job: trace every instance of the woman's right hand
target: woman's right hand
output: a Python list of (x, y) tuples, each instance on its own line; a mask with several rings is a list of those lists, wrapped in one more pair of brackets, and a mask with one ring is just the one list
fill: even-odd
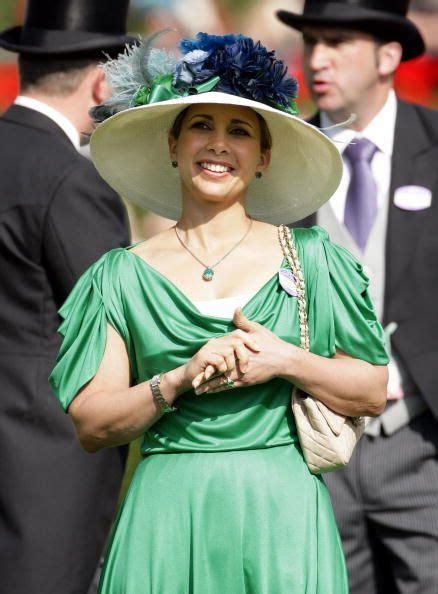
[(195, 380), (202, 377), (208, 379), (216, 375), (228, 374), (237, 368), (240, 373), (244, 374), (247, 368), (249, 356), (251, 351), (258, 352), (260, 349), (254, 339), (245, 331), (238, 329), (230, 333), (221, 337), (210, 339), (184, 366), (184, 384), (192, 386)]

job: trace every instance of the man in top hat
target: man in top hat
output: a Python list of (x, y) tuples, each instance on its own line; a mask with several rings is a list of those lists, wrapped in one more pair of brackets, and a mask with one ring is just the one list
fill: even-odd
[(0, 288), (0, 592), (7, 594), (86, 594), (106, 540), (115, 509), (123, 467), (120, 452), (115, 448), (90, 457), (80, 448), (68, 417), (61, 410), (49, 387), (48, 380), (59, 344), (57, 311), (82, 272), (106, 251), (129, 243), (125, 215), (118, 196), (103, 182), (90, 162), (79, 153), (80, 133), (92, 131), (88, 110), (106, 98), (107, 89), (103, 73), (98, 64), (104, 57), (102, 52), (118, 53), (129, 39), (125, 34), (128, 0), (55, 0), (29, 0), (24, 25), (0, 32), (0, 47), (19, 53), (20, 94), (15, 103), (0, 119), (0, 269), (2, 277)]
[[(349, 465), (345, 470), (326, 476), (344, 544), (350, 578), (351, 594), (436, 594), (438, 590), (438, 321), (433, 295), (438, 293), (437, 263), (438, 259), (438, 114), (428, 109), (400, 101), (393, 92), (393, 77), (400, 62), (423, 54), (424, 43), (415, 25), (406, 18), (408, 0), (339, 0), (335, 2), (306, 0), (302, 16), (283, 10), (277, 13), (280, 20), (303, 33), (305, 69), (308, 84), (319, 111), (312, 121), (337, 142), (345, 163), (344, 176), (339, 188), (328, 204), (304, 224), (319, 224), (328, 230), (332, 240), (343, 245), (361, 260), (369, 277), (374, 304), (390, 338), (391, 361), (387, 408), (380, 418), (370, 423)], [(354, 121), (346, 122), (354, 114)]]

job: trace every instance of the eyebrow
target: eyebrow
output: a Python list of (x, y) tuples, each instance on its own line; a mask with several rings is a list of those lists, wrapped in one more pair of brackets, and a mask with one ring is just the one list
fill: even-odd
[(252, 128), (254, 127), (248, 122), (243, 120), (236, 119), (233, 119), (232, 118), (231, 123), (236, 124), (242, 124), (247, 125)]
[[(213, 117), (207, 114), (195, 114), (188, 120), (191, 121), (195, 118), (199, 117), (204, 118), (210, 121), (213, 121)], [(231, 122), (233, 124), (243, 124), (249, 126), (250, 128), (254, 128), (253, 127), (249, 122), (243, 120), (237, 119), (232, 119)]]

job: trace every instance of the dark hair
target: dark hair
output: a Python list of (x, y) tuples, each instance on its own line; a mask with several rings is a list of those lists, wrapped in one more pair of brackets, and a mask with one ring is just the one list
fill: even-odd
[[(258, 112), (254, 112), (258, 119), (260, 127), (261, 138), (260, 139), (260, 144), (262, 152), (266, 152), (272, 148), (272, 137), (267, 124), (265, 120)], [(173, 138), (178, 139), (180, 135), (183, 121), (187, 112), (189, 108), (188, 107), (181, 111), (178, 115), (174, 121), (172, 126), (170, 130), (170, 134)]]
[(97, 66), (100, 60), (96, 57), (67, 57), (37, 56), (26, 54), (19, 54), (19, 72), (20, 86), (21, 90), (26, 90), (32, 87), (51, 95), (60, 96), (67, 96), (73, 92), (81, 82), (85, 75), (88, 68)]

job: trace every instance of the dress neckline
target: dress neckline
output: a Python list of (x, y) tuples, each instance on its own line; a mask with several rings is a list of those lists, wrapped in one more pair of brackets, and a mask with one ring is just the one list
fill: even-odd
[[(221, 321), (232, 321), (218, 316), (206, 315), (199, 310), (194, 301), (187, 296), (176, 284), (150, 264), (143, 258), (130, 250), (141, 242), (137, 242), (136, 244), (120, 249), (122, 249), (133, 257), (143, 265), (147, 269), (158, 277), (165, 283), (171, 287), (190, 308), (195, 314), (201, 317)], [(258, 290), (254, 292), (247, 302), (243, 305), (242, 310), (244, 312), (249, 308), (258, 297), (266, 288), (277, 277), (280, 270), (282, 268), (286, 265), (286, 258), (283, 258), (277, 270)], [(238, 295), (225, 298), (226, 299), (238, 297)]]
[(198, 304), (198, 303), (205, 304), (205, 303), (212, 304), (221, 303), (245, 298), (247, 301), (252, 298), (255, 294), (256, 293), (255, 291), (251, 291), (251, 292), (239, 294), (234, 296), (214, 299), (206, 300), (197, 300), (193, 301), (193, 303)]

